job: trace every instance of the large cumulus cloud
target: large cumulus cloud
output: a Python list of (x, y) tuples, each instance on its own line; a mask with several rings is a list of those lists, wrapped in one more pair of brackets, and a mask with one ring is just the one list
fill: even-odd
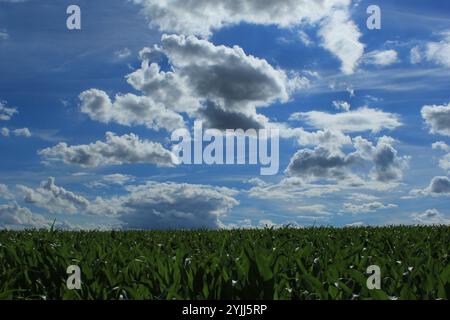
[[(109, 200), (103, 203), (97, 202), (97, 206), (107, 214), (110, 203), (119, 204), (120, 209), (119, 218), (124, 224), (124, 228), (141, 229), (181, 229), (204, 228), (217, 228), (221, 225), (219, 218), (224, 215), (232, 208), (239, 203), (233, 196), (237, 193), (230, 189), (203, 185), (187, 184), (149, 182), (143, 185), (128, 187), (129, 194)], [(115, 207), (113, 211), (117, 214)]]
[(163, 35), (162, 40), (162, 47), (170, 62), (181, 76), (189, 79), (189, 85), (194, 93), (202, 98), (215, 101), (222, 105), (235, 109), (250, 104), (259, 106), (268, 105), (276, 100), (286, 101), (289, 96), (288, 78), (285, 73), (272, 67), (266, 60), (247, 55), (238, 45), (231, 48), (221, 45), (217, 46), (207, 40), (199, 39), (193, 36)]
[[(22, 185), (17, 186), (18, 194), (12, 195), (7, 186), (1, 185), (0, 196), (4, 199), (8, 198), (13, 203), (8, 205), (0, 205), (0, 228), (46, 228), (52, 225), (52, 219), (47, 219), (43, 215), (32, 212), (28, 207), (40, 210), (47, 214), (75, 214), (119, 221), (107, 226), (97, 225), (93, 227), (103, 229), (110, 227), (128, 229), (177, 229), (218, 228), (223, 226), (221, 221), (239, 202), (236, 198), (238, 191), (229, 188), (207, 185), (183, 183), (149, 181), (143, 184), (127, 185), (124, 192), (120, 195), (112, 195), (101, 197), (85, 197), (57, 185), (54, 178), (50, 177), (36, 188), (27, 187)], [(64, 222), (58, 222), (56, 226), (62, 228), (73, 228), (78, 227)], [(117, 176), (112, 177), (115, 181)], [(93, 226), (87, 225), (88, 229)]]
[[(287, 102), (291, 93), (308, 83), (305, 78), (297, 74), (291, 74), (273, 67), (265, 60), (248, 55), (238, 46), (230, 47), (215, 45), (209, 41), (192, 36), (172, 35), (162, 35), (161, 45), (143, 49), (140, 54), (142, 61), (141, 67), (126, 77), (129, 84), (135, 89), (143, 93), (142, 97), (133, 94), (117, 95), (113, 103), (105, 92), (95, 89), (88, 90), (80, 94), (82, 112), (87, 114), (91, 119), (107, 123), (116, 122), (125, 125), (144, 125), (153, 129), (163, 128), (170, 130), (184, 126), (182, 115), (203, 120), (208, 125), (234, 129), (242, 122), (248, 127), (258, 128), (266, 125), (269, 120), (256, 112), (256, 108), (268, 106), (277, 101)], [(164, 72), (156, 61), (163, 55), (168, 59), (171, 68)]]
[(373, 180), (383, 183), (399, 182), (403, 176), (403, 171), (406, 167), (408, 162), (408, 157), (402, 157), (394, 147), (395, 140), (389, 137), (383, 137), (379, 138), (376, 144), (361, 137), (355, 137), (353, 141), (354, 152), (346, 153), (341, 150), (341, 147), (322, 145), (317, 146), (315, 149), (301, 149), (292, 157), (288, 166), (285, 172), (287, 176), (294, 176), (313, 181), (322, 179), (329, 180), (347, 180), (355, 182), (355, 177), (354, 169), (360, 167), (366, 162), (372, 163), (372, 167), (371, 176)]

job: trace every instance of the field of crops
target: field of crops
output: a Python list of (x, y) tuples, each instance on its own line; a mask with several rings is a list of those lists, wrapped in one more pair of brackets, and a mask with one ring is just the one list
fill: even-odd
[[(448, 299), (450, 295), (450, 227), (436, 227), (334, 228), (209, 231), (140, 231), (120, 232), (0, 231), (0, 299)], [(368, 290), (366, 283), (367, 279), (366, 268), (371, 265), (378, 265), (381, 271), (381, 289)], [(82, 284), (80, 290), (69, 290), (65, 284), (69, 276), (66, 272), (69, 265), (79, 265)]]

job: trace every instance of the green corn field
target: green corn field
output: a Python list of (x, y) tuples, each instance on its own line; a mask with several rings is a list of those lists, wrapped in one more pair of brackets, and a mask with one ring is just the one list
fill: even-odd
[[(218, 299), (445, 299), (450, 298), (450, 226), (413, 227), (400, 227), (360, 228), (259, 229), (241, 230), (149, 231), (73, 232), (53, 230), (27, 231), (0, 231), (0, 299)], [(67, 286), (67, 267), (76, 264), (81, 270), (81, 290), (69, 290)], [(367, 289), (367, 268), (372, 265), (379, 266), (381, 273), (381, 289)]]

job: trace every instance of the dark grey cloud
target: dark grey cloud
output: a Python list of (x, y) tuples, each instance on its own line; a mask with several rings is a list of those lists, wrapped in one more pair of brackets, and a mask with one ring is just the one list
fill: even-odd
[(444, 176), (438, 176), (433, 178), (429, 186), (428, 190), (433, 193), (440, 194), (450, 194), (450, 180), (448, 177)]
[(90, 208), (101, 214), (113, 214), (124, 223), (123, 228), (128, 229), (181, 229), (204, 228), (220, 228), (220, 218), (240, 202), (233, 198), (236, 192), (230, 189), (203, 185), (169, 183), (148, 182), (147, 184), (126, 187), (129, 193), (124, 196), (98, 200)]
[(238, 46), (231, 47), (217, 46), (207, 40), (199, 39), (193, 36), (162, 35), (162, 50), (179, 75), (188, 79), (187, 84), (200, 99), (214, 101), (228, 108), (238, 110), (246, 106), (266, 106), (277, 100), (285, 101), (289, 98), (290, 85), (288, 77), (283, 71), (275, 69), (265, 60), (248, 55)]
[(351, 158), (339, 152), (330, 151), (329, 149), (319, 146), (313, 150), (307, 149), (300, 150), (292, 157), (288, 166), (285, 172), (288, 176), (296, 176), (309, 179), (314, 178), (336, 179), (343, 178), (347, 175), (347, 168), (353, 161)]
[(421, 111), (422, 116), (429, 127), (431, 133), (436, 134), (444, 135), (446, 136), (450, 136), (450, 103), (446, 105), (440, 105), (424, 106)]
[(387, 183), (400, 181), (403, 177), (403, 171), (408, 165), (409, 157), (405, 156), (400, 156), (394, 146), (396, 141), (390, 137), (383, 136), (379, 138), (376, 145), (369, 141), (361, 137), (356, 137), (354, 140), (355, 147), (357, 151), (352, 155), (365, 160), (373, 161), (374, 167), (372, 173), (373, 177), (376, 181)]
[(264, 127), (265, 122), (268, 120), (264, 117), (255, 113), (249, 115), (238, 112), (228, 111), (225, 110), (218, 105), (210, 101), (207, 103), (205, 108), (198, 111), (198, 119), (204, 120), (204, 126), (210, 128), (222, 130), (231, 129), (241, 129), (245, 130), (250, 129), (259, 129)]
[(298, 151), (292, 158), (285, 172), (289, 176), (295, 176), (313, 180), (318, 179), (327, 179), (338, 180), (342, 182), (346, 179), (349, 183), (356, 184), (361, 183), (352, 170), (358, 167), (362, 167), (367, 162), (371, 163), (373, 167), (371, 174), (373, 180), (385, 183), (397, 182), (401, 180), (403, 176), (403, 169), (407, 167), (408, 157), (399, 156), (397, 150), (391, 145), (395, 142), (392, 138), (384, 137), (379, 138), (376, 145), (369, 141), (360, 137), (355, 137), (353, 141), (354, 152), (346, 154), (340, 150), (342, 146), (324, 145), (317, 146), (314, 150), (310, 149), (303, 149)]
[(402, 170), (401, 166), (398, 162), (398, 152), (391, 145), (385, 144), (380, 146), (379, 146), (375, 152), (373, 160), (374, 160), (375, 168), (376, 179), (382, 182), (397, 181), (402, 178)]

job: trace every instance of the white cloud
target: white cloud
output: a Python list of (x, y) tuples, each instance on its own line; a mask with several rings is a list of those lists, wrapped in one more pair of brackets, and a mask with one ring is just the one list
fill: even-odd
[(338, 110), (342, 110), (347, 112), (350, 111), (351, 106), (348, 102), (344, 101), (333, 101), (333, 106)]
[(127, 184), (135, 179), (136, 178), (130, 175), (122, 174), (115, 173), (117, 174), (111, 174), (102, 176), (100, 179), (97, 179), (86, 184), (87, 187), (94, 188), (107, 188), (113, 185), (119, 186), (123, 186)]
[(450, 67), (450, 31), (447, 31), (440, 34), (441, 38), (441, 41), (429, 42), (425, 42), (412, 48), (410, 52), (410, 59), (411, 63), (416, 64), (425, 61), (431, 62), (445, 67)]
[(310, 47), (308, 46), (312, 46), (314, 43), (311, 39), (307, 33), (302, 30), (301, 29), (298, 33), (299, 38), (304, 45)]
[(436, 196), (449, 196), (450, 194), (450, 180), (448, 177), (444, 176), (435, 176), (431, 181), (428, 187), (424, 189), (415, 189), (411, 190), (410, 195), (412, 197), (429, 196), (427, 195)]
[(27, 137), (31, 137), (31, 133), (29, 129), (27, 128), (19, 128), (21, 129), (16, 129), (12, 131), (15, 136)]
[(325, 205), (319, 204), (314, 204), (312, 205), (307, 205), (294, 207), (292, 210), (293, 212), (305, 214), (311, 214), (328, 215), (327, 207)]
[(422, 108), (421, 113), (423, 118), (430, 129), (430, 133), (434, 134), (438, 134), (448, 136), (450, 136), (450, 103), (446, 105), (427, 105)]
[(351, 20), (347, 11), (341, 10), (336, 10), (331, 13), (329, 17), (326, 18), (319, 32), (319, 35), (323, 40), (322, 46), (333, 53), (337, 57), (341, 60), (342, 64), (341, 69), (344, 74), (353, 74), (364, 52), (364, 45), (359, 40), (361, 36), (361, 33), (355, 23)]
[(5, 30), (0, 30), (0, 41), (3, 40), (7, 40), (9, 39), (9, 35), (7, 31)]
[(343, 210), (346, 212), (350, 212), (354, 214), (367, 213), (376, 211), (382, 209), (390, 209), (397, 208), (398, 206), (394, 204), (388, 204), (386, 205), (380, 202), (376, 201), (374, 202), (366, 203), (362, 204), (346, 203), (343, 204)]
[(385, 50), (383, 51), (377, 50), (364, 54), (364, 63), (379, 66), (388, 66), (394, 64), (399, 61), (398, 58), (398, 53), (394, 50)]
[(292, 201), (297, 202), (299, 199), (315, 197), (320, 197), (324, 195), (338, 192), (342, 189), (337, 185), (313, 184), (305, 182), (301, 177), (287, 177), (276, 183), (269, 183), (262, 185), (257, 185), (248, 190), (248, 195), (250, 198), (254, 198), (262, 200), (275, 200)]
[(161, 31), (208, 36), (215, 30), (228, 26), (244, 23), (267, 25), (277, 25), (281, 27), (290, 27), (299, 25), (306, 22), (315, 23), (329, 15), (337, 8), (346, 9), (352, 1), (346, 0), (311, 1), (297, 0), (287, 0), (275, 2), (270, 1), (250, 0), (243, 2), (233, 2), (217, 0), (198, 0), (194, 4), (181, 0), (166, 2), (155, 0), (133, 0), (133, 2), (142, 6), (143, 12), (149, 20), (152, 26), (158, 27)]
[(450, 170), (450, 153), (448, 153), (442, 157), (439, 161), (439, 165), (442, 169), (446, 170)]
[(448, 32), (443, 33), (443, 39), (439, 42), (430, 42), (426, 44), (425, 57), (428, 61), (431, 61), (446, 67), (450, 67), (450, 31), (446, 31)]
[(414, 46), (410, 51), (410, 62), (413, 64), (417, 64), (421, 62), (422, 60), (422, 54), (419, 46)]
[(269, 228), (280, 227), (279, 225), (273, 222), (269, 219), (262, 219), (260, 220), (259, 221), (259, 226), (263, 228)]
[(291, 120), (294, 119), (301, 120), (316, 128), (323, 129), (327, 129), (346, 132), (350, 133), (355, 132), (371, 131), (375, 133), (385, 129), (392, 130), (402, 125), (402, 124), (398, 115), (382, 111), (382, 110), (363, 107), (358, 109), (347, 112), (334, 114), (318, 111), (314, 111), (298, 113), (291, 115)]
[(345, 225), (345, 227), (353, 228), (357, 228), (365, 226), (365, 223), (362, 221), (358, 221), (356, 222), (350, 223)]
[(439, 141), (432, 144), (432, 146), (433, 150), (434, 149), (442, 150), (446, 152), (450, 152), (450, 146), (446, 144), (446, 143), (442, 141)]
[(129, 126), (134, 125), (144, 125), (149, 128), (157, 130), (161, 128), (168, 130), (173, 130), (184, 127), (184, 123), (183, 119), (179, 114), (167, 109), (161, 104), (156, 104), (153, 100), (143, 96), (138, 96), (129, 93), (125, 95), (117, 95), (113, 104), (105, 92), (94, 89), (90, 89), (80, 94), (81, 106), (81, 111), (89, 115), (90, 118), (104, 123), (116, 122), (120, 124)]
[[(297, 143), (302, 146), (311, 145), (320, 145), (325, 146), (328, 148), (339, 148), (345, 145), (351, 145), (352, 143), (351, 137), (342, 133), (341, 131), (335, 130), (329, 130), (329, 129), (314, 131), (313, 132), (307, 131), (302, 128), (293, 128), (289, 127), (285, 124), (277, 124), (272, 126), (280, 130), (280, 136), (287, 139), (292, 138), (297, 139)], [(297, 118), (295, 113), (291, 119), (291, 120), (295, 120)]]
[(18, 112), (16, 108), (8, 107), (4, 101), (0, 101), (0, 120), (7, 121), (9, 121), (12, 117), (13, 115), (18, 113)]
[(196, 1), (194, 6), (189, 1), (177, 0), (169, 2), (163, 2), (156, 0), (132, 0), (142, 7), (142, 11), (149, 21), (151, 26), (158, 27), (161, 31), (189, 35), (199, 35), (207, 38), (216, 30), (229, 26), (245, 23), (264, 25), (276, 25), (283, 28), (301, 27), (304, 23), (320, 27), (319, 34), (323, 40), (321, 45), (338, 57), (342, 63), (342, 70), (346, 73), (352, 73), (363, 53), (364, 47), (359, 41), (361, 34), (353, 21), (351, 21), (349, 11), (351, 0), (337, 0), (315, 1), (297, 0), (269, 1), (251, 0), (243, 2), (234, 2), (214, 0), (206, 0)]
[(159, 65), (152, 60), (154, 55), (160, 55), (164, 54), (161, 48), (145, 48), (139, 53), (142, 60), (141, 67), (130, 74), (126, 76), (128, 83), (134, 88), (142, 92), (147, 98), (152, 100), (156, 104), (162, 104), (166, 109), (177, 112), (185, 112), (191, 115), (200, 107), (200, 103), (199, 99), (192, 91), (189, 86), (189, 79), (183, 77), (177, 72), (172, 70), (166, 71), (162, 71)]
[(106, 132), (106, 142), (100, 141), (86, 145), (82, 145), (68, 146), (64, 141), (53, 147), (41, 150), (37, 153), (47, 161), (61, 161), (67, 164), (79, 165), (83, 167), (95, 167), (109, 165), (118, 165), (130, 163), (140, 163), (155, 164), (158, 166), (174, 166), (174, 155), (160, 144), (147, 140), (141, 140), (137, 135), (133, 134), (118, 136), (111, 132)]
[(369, 202), (369, 201), (373, 202), (379, 199), (378, 198), (378, 197), (373, 195), (362, 193), (353, 193), (347, 197), (349, 200), (361, 202)]
[(438, 141), (438, 142), (433, 143), (432, 148), (435, 149), (439, 149), (443, 151), (447, 152), (439, 161), (439, 165), (442, 169), (446, 170), (450, 170), (450, 146), (446, 144), (446, 143), (442, 141)]
[(0, 199), (10, 200), (14, 200), (14, 195), (12, 194), (7, 186), (3, 184), (0, 184)]
[(111, 175), (106, 175), (102, 177), (102, 180), (108, 183), (114, 184), (123, 185), (133, 180), (134, 178), (133, 176), (122, 174), (109, 174)]
[(414, 222), (421, 224), (427, 224), (442, 225), (446, 224), (446, 225), (450, 224), (450, 220), (440, 213), (437, 209), (433, 208), (434, 209), (429, 209), (422, 213), (415, 213), (410, 216), (412, 217)]
[(124, 48), (119, 50), (118, 50), (114, 52), (114, 57), (119, 60), (122, 60), (128, 58), (131, 54), (131, 53), (130, 49), (126, 48)]
[(347, 86), (346, 89), (347, 92), (349, 93), (350, 97), (354, 97), (356, 96), (355, 91), (355, 89), (351, 86)]
[(20, 137), (24, 137), (28, 138), (32, 136), (32, 135), (29, 129), (27, 128), (22, 128), (11, 130), (8, 128), (4, 127), (0, 129), (0, 134), (5, 137), (9, 137), (12, 133), (15, 136)]
[(20, 206), (18, 203), (14, 202), (12, 204), (0, 205), (0, 229), (18, 230), (31, 229), (49, 229), (53, 226), (54, 228), (68, 230), (94, 229), (97, 230), (102, 229), (102, 225), (86, 225), (86, 228), (74, 225), (65, 221), (58, 221), (46, 218), (42, 215), (31, 211), (28, 208)]
[(8, 128), (4, 127), (0, 129), (2, 130), (0, 131), (2, 136), (7, 137), (10, 135), (10, 130)]
[[(288, 202), (289, 208), (294, 208), (298, 203), (299, 199), (319, 198), (322, 202), (325, 196), (334, 198), (337, 195), (341, 196), (347, 192), (353, 194), (362, 190), (371, 191), (382, 191), (391, 190), (399, 185), (395, 183), (388, 183), (369, 180), (365, 180), (355, 175), (348, 174), (347, 179), (332, 181), (309, 182), (302, 178), (296, 176), (283, 178), (280, 182), (254, 186), (247, 191), (248, 197), (258, 199), (262, 201), (275, 200)], [(364, 200), (365, 201), (376, 201), (376, 197)], [(353, 199), (351, 200), (359, 201), (359, 199)]]
[(22, 207), (15, 203), (12, 205), (0, 205), (0, 228), (13, 229), (22, 229), (35, 228), (37, 229), (50, 227), (51, 223), (42, 216), (41, 215), (32, 213), (29, 209)]
[(35, 189), (30, 188), (22, 185), (18, 185), (18, 188), (23, 196), (25, 202), (47, 210), (52, 213), (65, 214), (85, 213), (89, 205), (89, 201), (85, 198), (56, 185), (54, 177), (50, 177), (47, 181), (43, 181), (39, 187)]

